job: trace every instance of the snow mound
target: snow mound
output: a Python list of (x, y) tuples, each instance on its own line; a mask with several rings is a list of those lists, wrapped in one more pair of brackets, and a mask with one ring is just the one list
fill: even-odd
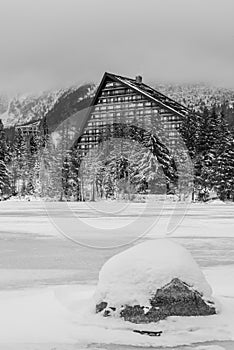
[(211, 297), (212, 291), (202, 272), (188, 251), (183, 247), (175, 243), (168, 239), (155, 239), (139, 244), (121, 253), (114, 256), (105, 263), (100, 272), (98, 285), (94, 296), (96, 304), (101, 302), (105, 302), (118, 308), (124, 305), (141, 305), (148, 306), (150, 300), (155, 293), (157, 289), (161, 288), (176, 278), (180, 279), (202, 295), (206, 300)]

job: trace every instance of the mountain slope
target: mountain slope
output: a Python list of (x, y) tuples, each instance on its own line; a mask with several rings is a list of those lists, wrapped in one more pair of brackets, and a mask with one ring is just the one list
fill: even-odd
[(7, 129), (17, 125), (21, 125), (36, 121), (37, 120), (41, 120), (46, 116), (49, 127), (51, 131), (63, 120), (67, 118), (70, 114), (88, 106), (92, 97), (93, 88), (94, 86), (90, 84), (86, 84), (79, 87), (68, 87), (70, 88), (46, 92), (39, 94), (17, 96), (9, 100), (4, 96), (0, 96), (0, 118)]
[(72, 116), (73, 114), (86, 108), (89, 106), (94, 94), (95, 85), (87, 84), (74, 89), (65, 91), (63, 94), (61, 94), (57, 100), (44, 116), (46, 117), (49, 132), (53, 132), (59, 124), (63, 121)]

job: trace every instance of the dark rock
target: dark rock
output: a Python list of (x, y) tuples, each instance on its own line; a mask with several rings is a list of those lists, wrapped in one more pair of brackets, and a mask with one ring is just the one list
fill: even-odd
[[(129, 321), (135, 323), (142, 323), (157, 322), (166, 318), (169, 316), (204, 316), (216, 314), (216, 310), (212, 301), (205, 301), (200, 293), (193, 289), (188, 285), (177, 278), (176, 278), (160, 289), (158, 289), (150, 301), (151, 307), (147, 310), (144, 306), (136, 305), (132, 306), (126, 305), (121, 309), (120, 316), (124, 318), (125, 321)], [(99, 312), (107, 308), (107, 303), (103, 302), (96, 306), (96, 312)], [(109, 307), (109, 308), (116, 309), (113, 307)], [(109, 313), (105, 316), (111, 315)]]
[(104, 317), (108, 317), (112, 314), (111, 313), (110, 309), (105, 309), (103, 315)]
[(126, 306), (121, 312), (121, 316), (127, 321), (135, 323), (143, 323), (156, 322), (164, 319), (169, 316), (203, 316), (215, 314), (216, 312), (212, 302), (208, 302), (204, 301), (201, 294), (193, 289), (185, 283), (176, 278), (162, 288), (157, 290), (155, 295), (150, 301), (151, 307), (147, 313), (144, 313), (144, 308), (137, 305), (133, 306)]
[(160, 335), (164, 332), (160, 331), (151, 331), (137, 330), (133, 330), (133, 332), (138, 333), (142, 335), (157, 336), (162, 336)]
[(130, 306), (126, 305), (121, 311), (120, 314), (120, 316), (124, 318), (124, 320), (136, 323), (145, 323), (147, 322), (141, 321), (145, 319), (144, 307), (139, 305)]
[(109, 308), (113, 311), (116, 311), (116, 308), (115, 307), (111, 307)]
[(105, 303), (104, 301), (96, 305), (96, 313), (102, 312), (107, 306), (108, 305), (106, 301)]
[(203, 316), (208, 315), (215, 314), (215, 308), (203, 299), (201, 294), (192, 288), (188, 285), (177, 278), (175, 278), (168, 284), (161, 289), (157, 289), (155, 296), (151, 299), (150, 304), (155, 308), (159, 307), (162, 312), (168, 313), (172, 316)]

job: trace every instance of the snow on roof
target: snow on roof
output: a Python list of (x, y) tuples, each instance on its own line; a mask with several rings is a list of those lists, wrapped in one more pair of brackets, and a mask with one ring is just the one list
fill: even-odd
[(186, 249), (178, 244), (168, 239), (156, 239), (139, 244), (121, 253), (114, 256), (105, 263), (100, 272), (99, 277), (99, 282), (94, 296), (96, 304), (105, 301), (111, 306), (120, 307), (124, 305), (141, 305), (148, 306), (150, 298), (156, 293), (156, 290), (166, 285), (174, 278), (178, 278), (199, 292), (206, 298), (210, 298), (212, 293), (211, 289), (198, 265)]

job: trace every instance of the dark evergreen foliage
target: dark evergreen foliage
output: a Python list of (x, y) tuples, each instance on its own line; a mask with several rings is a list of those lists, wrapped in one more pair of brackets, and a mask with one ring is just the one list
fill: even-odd
[(1, 119), (0, 121), (0, 199), (6, 195), (9, 195), (10, 191), (10, 177), (9, 172), (7, 166), (7, 150), (8, 152), (7, 146), (4, 129)]
[(233, 144), (234, 140), (230, 128), (227, 123), (223, 109), (219, 109), (215, 106), (210, 110), (204, 107), (202, 115), (192, 118), (190, 116), (185, 120), (181, 129), (181, 132), (192, 159), (193, 159), (195, 172), (194, 175), (194, 182), (195, 188), (198, 193), (198, 197), (203, 200), (207, 199), (211, 190), (216, 191), (218, 197), (222, 200), (230, 199), (234, 200), (233, 184), (234, 172), (234, 161)]

